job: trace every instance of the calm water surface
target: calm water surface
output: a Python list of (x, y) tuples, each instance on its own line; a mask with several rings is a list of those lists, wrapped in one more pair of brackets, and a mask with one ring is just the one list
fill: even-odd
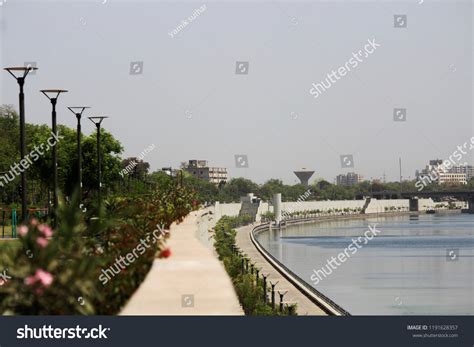
[[(263, 247), (309, 284), (316, 288), (352, 314), (367, 315), (474, 315), (474, 215), (464, 214), (437, 214), (431, 215), (368, 218), (363, 220), (323, 222), (290, 227), (285, 230), (260, 233), (257, 237)], [(314, 269), (319, 269), (326, 265), (327, 260), (335, 257), (351, 244), (353, 238), (363, 235), (369, 224), (375, 226), (381, 232), (315, 286), (310, 278)]]

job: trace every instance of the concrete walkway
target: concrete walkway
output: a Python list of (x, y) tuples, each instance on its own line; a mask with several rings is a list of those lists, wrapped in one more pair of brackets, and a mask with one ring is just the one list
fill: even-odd
[(171, 257), (164, 259), (156, 259), (145, 280), (129, 301), (120, 315), (244, 315), (230, 279), (223, 266), (210, 249), (200, 242), (197, 237), (197, 223), (203, 211), (192, 212), (180, 225), (171, 225), (171, 237), (166, 241), (172, 252)]
[(250, 233), (254, 226), (248, 226), (237, 229), (236, 243), (240, 250), (245, 253), (258, 268), (261, 269), (260, 273), (265, 274), (269, 274), (268, 280), (273, 283), (279, 282), (278, 283), (275, 288), (276, 292), (276, 303), (279, 304), (279, 298), (278, 291), (284, 292), (287, 291), (284, 297), (284, 302), (297, 304), (297, 315), (326, 315), (326, 313), (303, 294), (290, 282), (284, 277), (270, 264), (267, 261), (257, 249), (252, 242), (250, 237)]

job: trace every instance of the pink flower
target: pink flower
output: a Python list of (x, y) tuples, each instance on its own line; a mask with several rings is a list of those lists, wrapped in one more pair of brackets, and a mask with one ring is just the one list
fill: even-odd
[(31, 225), (33, 226), (37, 226), (38, 224), (38, 220), (35, 218), (33, 218), (30, 222)]
[(35, 274), (35, 278), (40, 281), (43, 285), (44, 287), (48, 287), (52, 284), (53, 280), (53, 276), (52, 274), (41, 269), (38, 269)]
[(28, 232), (28, 227), (24, 225), (20, 225), (22, 226), (19, 226), (18, 231), (19, 234), (24, 237)]
[(46, 237), (52, 237), (53, 233), (52, 229), (47, 225), (45, 224), (41, 224), (38, 226), (38, 230)]
[(53, 280), (53, 275), (50, 273), (41, 269), (37, 269), (34, 276), (29, 276), (24, 279), (24, 283), (29, 286), (31, 286), (38, 282), (42, 284), (44, 288), (38, 287), (34, 290), (37, 295), (42, 295), (45, 287), (46, 288), (48, 287), (52, 284)]
[(37, 242), (37, 244), (43, 248), (45, 248), (48, 244), (49, 242), (46, 238), (40, 237), (36, 240)]
[(33, 285), (36, 281), (36, 278), (33, 276), (29, 276), (24, 279), (24, 283), (29, 286)]

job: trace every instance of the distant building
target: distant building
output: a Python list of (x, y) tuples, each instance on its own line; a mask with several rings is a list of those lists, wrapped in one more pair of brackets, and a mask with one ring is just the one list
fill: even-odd
[[(422, 182), (425, 181), (429, 183), (446, 184), (466, 184), (474, 175), (474, 166), (468, 165), (458, 165), (454, 166), (448, 161), (444, 161), (440, 159), (436, 159), (434, 160), (430, 160), (428, 165), (424, 169), (416, 171), (416, 176), (417, 180)], [(446, 165), (442, 164), (446, 162)]]
[(346, 174), (341, 174), (336, 177), (336, 183), (337, 185), (348, 186), (353, 186), (358, 184), (362, 182), (363, 180), (363, 176), (353, 172), (350, 172)]
[(474, 177), (474, 166), (470, 165), (457, 165), (459, 166), (455, 166), (450, 169), (449, 172), (455, 174), (465, 174), (466, 176), (466, 181), (468, 181), (472, 178)]
[(202, 179), (215, 184), (227, 183), (228, 177), (226, 168), (218, 167), (209, 167), (207, 160), (189, 160), (188, 164), (183, 168), (189, 173), (195, 177)]
[(466, 174), (464, 173), (460, 173), (440, 172), (438, 182), (440, 184), (467, 184)]
[(177, 171), (179, 170), (174, 169), (171, 167), (163, 167), (161, 170), (161, 171), (169, 176), (174, 177), (178, 176), (177, 175)]

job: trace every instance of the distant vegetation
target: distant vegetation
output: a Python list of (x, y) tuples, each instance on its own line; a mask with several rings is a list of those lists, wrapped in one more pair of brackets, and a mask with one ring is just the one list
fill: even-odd
[[(241, 196), (245, 196), (248, 193), (254, 193), (260, 198), (264, 200), (271, 200), (274, 193), (282, 193), (282, 201), (297, 201), (309, 188), (311, 195), (304, 200), (351, 200), (355, 199), (357, 195), (369, 195), (373, 192), (390, 191), (396, 192), (400, 191), (400, 182), (395, 182), (383, 183), (366, 181), (352, 187), (347, 187), (335, 185), (323, 180), (306, 187), (300, 184), (290, 185), (283, 184), (282, 180), (271, 179), (260, 185), (248, 179), (242, 178), (233, 178), (226, 184), (218, 187), (211, 183), (193, 177), (185, 174), (184, 181), (186, 185), (194, 188), (197, 191), (202, 203), (203, 201), (212, 202), (216, 201), (225, 202), (239, 202)], [(467, 185), (444, 185), (432, 184), (426, 187), (423, 191), (463, 190), (468, 189), (474, 189), (474, 180), (471, 180)], [(404, 192), (417, 192), (415, 185), (415, 181), (403, 181), (402, 188)]]

